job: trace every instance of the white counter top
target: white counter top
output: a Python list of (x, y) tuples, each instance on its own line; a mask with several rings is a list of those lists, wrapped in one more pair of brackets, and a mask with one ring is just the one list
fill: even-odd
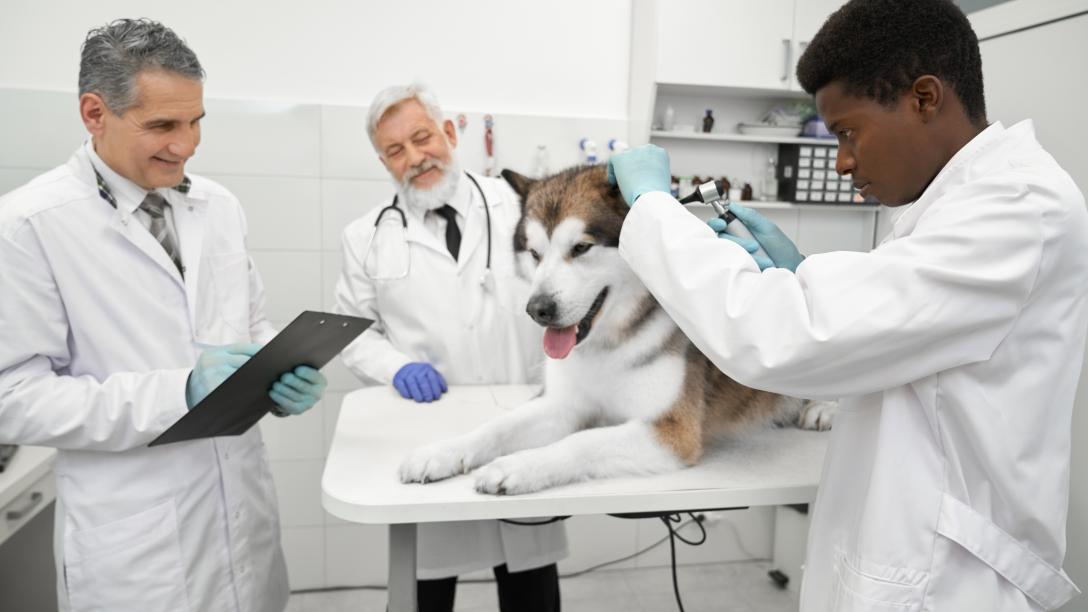
[(56, 450), (51, 448), (28, 446), (20, 446), (3, 473), (0, 473), (0, 508), (3, 508), (44, 475), (50, 473), (56, 454)]

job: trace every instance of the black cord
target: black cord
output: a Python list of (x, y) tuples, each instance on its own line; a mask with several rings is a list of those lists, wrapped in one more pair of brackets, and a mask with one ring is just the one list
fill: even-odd
[(678, 528), (674, 528), (673, 523), (681, 523), (683, 516), (679, 513), (666, 515), (659, 517), (668, 530), (670, 547), (670, 566), (675, 598), (680, 612), (684, 612), (678, 581), (676, 553), (676, 540), (678, 539), (686, 544), (693, 546), (699, 546), (707, 541), (707, 533), (703, 522), (704, 516), (697, 517), (691, 512), (686, 512), (693, 519), (685, 525), (693, 521), (699, 526), (701, 533), (701, 538), (696, 541), (686, 539), (678, 533)]

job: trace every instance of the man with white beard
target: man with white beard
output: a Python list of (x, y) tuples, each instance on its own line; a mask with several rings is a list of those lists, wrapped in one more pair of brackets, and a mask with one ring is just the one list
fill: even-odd
[[(361, 380), (393, 385), (402, 396), (422, 403), (438, 400), (450, 384), (538, 383), (542, 376), (542, 330), (524, 313), (530, 285), (514, 273), (513, 233), (521, 213), (518, 197), (505, 181), (463, 171), (456, 155), (457, 134), (452, 121), (444, 119), (433, 94), (420, 85), (389, 87), (378, 94), (369, 109), (368, 134), (382, 164), (390, 173), (397, 191), (393, 199), (348, 225), (344, 232), (342, 272), (336, 290), (336, 311), (373, 320), (374, 324), (341, 354), (345, 363)], [(500, 609), (504, 612), (559, 612), (558, 560), (568, 555), (563, 523), (530, 526), (494, 521), (420, 524), (418, 542), (419, 612), (452, 611), (458, 575), (491, 567), (497, 580)]]

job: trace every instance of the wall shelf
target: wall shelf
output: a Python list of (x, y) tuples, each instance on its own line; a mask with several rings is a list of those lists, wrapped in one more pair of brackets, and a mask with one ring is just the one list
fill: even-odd
[(835, 139), (804, 137), (759, 136), (729, 133), (711, 133), (653, 130), (649, 133), (651, 138), (662, 138), (688, 140), (721, 141), (752, 143), (805, 144), (833, 146), (837, 144)]
[[(743, 205), (758, 210), (829, 211), (875, 213), (880, 210), (880, 205), (866, 204), (798, 204), (789, 202), (752, 200), (738, 202)], [(694, 211), (710, 211), (711, 207), (705, 204), (693, 203), (684, 206)]]

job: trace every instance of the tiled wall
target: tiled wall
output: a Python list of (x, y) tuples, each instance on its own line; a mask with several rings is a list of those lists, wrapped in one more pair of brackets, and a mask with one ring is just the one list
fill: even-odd
[[(269, 317), (280, 326), (304, 309), (329, 309), (339, 269), (340, 229), (393, 193), (388, 177), (373, 152), (365, 133), (365, 108), (207, 99), (202, 143), (188, 170), (215, 179), (237, 195), (245, 208), (249, 224), (249, 247), (266, 283)], [(324, 369), (331, 383), (322, 405), (300, 417), (264, 420), (261, 425), (270, 454), (279, 497), (284, 543), (293, 589), (384, 583), (386, 579), (386, 528), (351, 524), (326, 514), (321, 505), (320, 478), (343, 396), (360, 385), (337, 360)], [(64, 162), (85, 137), (74, 93), (0, 89), (0, 194), (9, 191), (39, 173)], [(528, 172), (537, 144), (547, 144), (553, 170), (579, 162), (578, 140), (587, 136), (603, 146), (611, 137), (623, 138), (627, 128), (625, 121), (580, 118), (501, 115), (494, 117), (497, 166)], [(633, 521), (599, 517), (581, 517), (568, 521), (572, 555), (563, 568), (573, 570), (627, 555), (659, 539), (666, 532), (657, 521)], [(713, 526), (708, 546), (679, 552), (683, 562), (695, 562), (742, 558), (749, 553), (768, 558), (772, 531), (769, 510), (732, 512), (737, 529), (725, 522)], [(458, 150), (467, 169), (483, 167), (482, 116), (470, 113)], [(667, 545), (625, 565), (667, 564)]]

